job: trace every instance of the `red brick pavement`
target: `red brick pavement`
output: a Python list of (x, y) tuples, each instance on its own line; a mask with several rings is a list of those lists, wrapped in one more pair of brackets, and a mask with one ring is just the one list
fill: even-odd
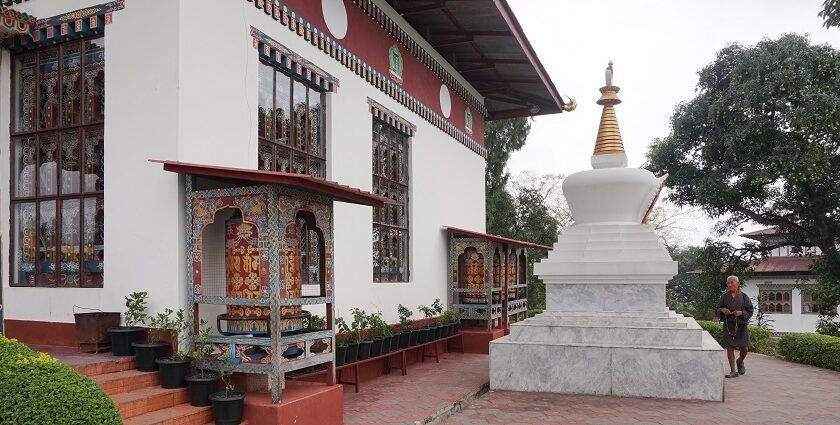
[(481, 425), (487, 424), (752, 424), (840, 424), (840, 373), (793, 363), (765, 356), (753, 354), (746, 360), (747, 374), (736, 379), (726, 379), (725, 403), (587, 396), (577, 396), (541, 393), (524, 393), (501, 391), (488, 393), (471, 403), (461, 412), (443, 423), (452, 425), (459, 424)]
[(353, 386), (346, 386), (344, 393), (344, 420), (346, 424), (412, 424), (430, 417), (461, 399), (466, 395), (479, 389), (489, 380), (489, 356), (480, 354), (445, 353), (441, 355), (439, 365), (432, 359), (426, 359), (426, 362), (409, 365), (407, 376), (402, 376), (397, 369), (390, 374), (363, 383), (359, 393), (353, 393)]

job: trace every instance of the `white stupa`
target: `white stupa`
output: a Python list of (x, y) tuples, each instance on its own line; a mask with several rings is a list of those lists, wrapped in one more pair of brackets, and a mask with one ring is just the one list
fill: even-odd
[(591, 162), (594, 169), (573, 174), (564, 179), (563, 189), (575, 223), (561, 230), (549, 256), (534, 266), (534, 271), (546, 285), (546, 309), (544, 313), (511, 326), (509, 335), (490, 343), (490, 389), (504, 390), (708, 400), (723, 401), (725, 355), (720, 345), (692, 319), (666, 309), (665, 285), (677, 272), (677, 263), (672, 260), (651, 225), (645, 223), (665, 180), (644, 169), (629, 168), (613, 106), (622, 102), (617, 98), (618, 87), (612, 85), (612, 62), (606, 70), (606, 84), (597, 103), (604, 106)]

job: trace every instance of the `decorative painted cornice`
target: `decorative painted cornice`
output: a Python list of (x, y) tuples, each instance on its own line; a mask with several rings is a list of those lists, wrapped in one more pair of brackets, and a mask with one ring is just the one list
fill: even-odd
[(385, 12), (371, 0), (353, 0), (353, 3), (356, 5), (396, 40), (398, 41), (419, 60), (435, 73), (442, 80), (470, 105), (475, 108), (486, 117), (488, 113), (486, 106), (477, 98), (437, 60), (396, 22)]
[(125, 8), (125, 0), (116, 0), (111, 2), (66, 13), (52, 17), (38, 20), (29, 34), (20, 35), (15, 37), (11, 49), (19, 52), (99, 33), (103, 32), (105, 24), (110, 24), (112, 20), (112, 13)]
[(416, 126), (380, 104), (369, 97), (367, 101), (369, 107), (369, 111), (377, 118), (383, 121), (411, 137), (414, 137), (416, 130)]
[(442, 116), (410, 94), (397, 84), (392, 81), (389, 76), (381, 73), (306, 20), (275, 0), (246, 0), (283, 25), (340, 63), (360, 77), (430, 123), (434, 125), (482, 157), (487, 158), (486, 149), (463, 131), (459, 129)]
[(6, 8), (4, 4), (0, 4), (0, 37), (6, 37), (18, 34), (28, 34), (36, 22), (36, 17), (15, 10), (10, 8)]
[(292, 51), (252, 26), (251, 28), (251, 35), (253, 38), (253, 47), (258, 49), (261, 57), (275, 66), (285, 70), (300, 79), (324, 90), (334, 92), (339, 85), (339, 80), (333, 76), (310, 62), (298, 54)]

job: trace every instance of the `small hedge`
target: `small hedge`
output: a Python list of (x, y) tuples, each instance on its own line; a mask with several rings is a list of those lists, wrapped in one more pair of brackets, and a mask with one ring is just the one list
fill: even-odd
[(817, 334), (805, 333), (795, 333), (785, 335), (781, 338), (778, 344), (778, 353), (788, 360), (799, 363), (840, 371), (840, 337)]
[(120, 414), (113, 402), (93, 381), (44, 353), (37, 353), (15, 340), (0, 336), (0, 407), (0, 424), (85, 424), (122, 424)]
[[(761, 327), (749, 325), (750, 343), (749, 351), (752, 352), (768, 355), (774, 355), (772, 344), (771, 335), (769, 331)], [(721, 341), (723, 330), (723, 324), (719, 322), (705, 321), (698, 320), (697, 322), (700, 326), (711, 334), (717, 341)]]

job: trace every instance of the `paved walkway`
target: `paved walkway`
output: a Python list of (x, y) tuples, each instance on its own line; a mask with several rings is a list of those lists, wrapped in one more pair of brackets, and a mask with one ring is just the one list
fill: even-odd
[(449, 408), (468, 394), (476, 392), (489, 381), (489, 356), (478, 354), (444, 353), (440, 358), (440, 363), (436, 364), (434, 359), (427, 359), (425, 363), (409, 365), (408, 374), (404, 377), (396, 370), (391, 374), (363, 383), (359, 394), (353, 393), (353, 386), (345, 386), (344, 405), (344, 420), (346, 424), (413, 424), (417, 421), (421, 422)]
[(572, 424), (812, 424), (840, 424), (840, 373), (798, 364), (760, 355), (752, 354), (747, 360), (748, 373), (740, 378), (726, 380), (724, 403), (708, 402), (697, 402), (549, 394), (542, 393), (490, 392), (468, 405), (465, 409), (448, 420), (445, 424)]

